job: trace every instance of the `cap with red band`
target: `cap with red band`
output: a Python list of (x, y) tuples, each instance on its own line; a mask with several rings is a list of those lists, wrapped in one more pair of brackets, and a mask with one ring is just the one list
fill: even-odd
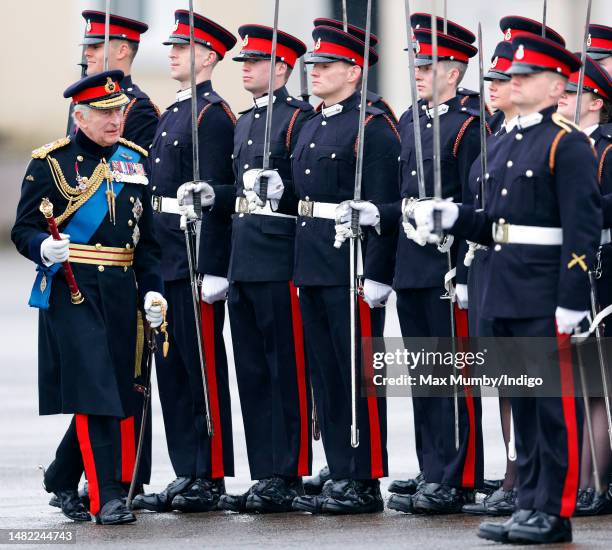
[(491, 64), (484, 76), (484, 80), (510, 80), (511, 76), (507, 72), (512, 65), (513, 53), (512, 44), (508, 42), (503, 41), (497, 44), (495, 51), (491, 60)]
[[(437, 39), (438, 45), (437, 52), (438, 60), (442, 61), (446, 60), (468, 63), (470, 58), (476, 55), (478, 49), (472, 45), (446, 34), (437, 31)], [(422, 28), (414, 31), (415, 66), (429, 66), (432, 62), (433, 51), (432, 42), (432, 33), (431, 29)]]
[[(312, 34), (315, 44), (313, 50), (305, 63), (324, 63), (338, 61), (343, 61), (363, 67), (364, 63), (365, 43), (357, 38), (353, 35), (336, 28), (320, 25), (313, 30)], [(378, 61), (378, 56), (375, 50), (371, 47), (369, 53), (369, 65), (372, 66)]]
[[(245, 61), (251, 59), (270, 59), (272, 50), (273, 28), (261, 25), (251, 24), (241, 26), (238, 31), (242, 41), (242, 48), (239, 54), (232, 59), (235, 61)], [(302, 41), (289, 34), (279, 30), (277, 34), (277, 47), (276, 54), (277, 60), (286, 62), (290, 67), (294, 66), (298, 58), (302, 56), (306, 51), (307, 47)]]
[(587, 41), (587, 51), (593, 59), (598, 60), (612, 55), (612, 27), (596, 24), (591, 24), (589, 27), (589, 33)]
[[(468, 29), (448, 19), (446, 21), (446, 34), (461, 41), (472, 45), (476, 39), (475, 35)], [(413, 31), (425, 29), (431, 29), (431, 14), (425, 13), (413, 13), (410, 17), (410, 21)], [(436, 17), (437, 29), (440, 33), (444, 33), (444, 18), (440, 17)]]
[[(117, 39), (126, 40), (134, 42), (140, 42), (140, 36), (148, 30), (148, 25), (138, 21), (124, 17), (110, 14), (109, 39)], [(83, 44), (88, 45), (103, 43), (105, 34), (105, 21), (106, 17), (105, 12), (90, 10), (85, 10), (81, 13), (86, 22), (85, 34)]]
[(93, 108), (102, 110), (118, 108), (128, 104), (130, 100), (123, 92), (119, 84), (124, 77), (124, 73), (119, 70), (111, 70), (85, 77), (68, 87), (62, 95), (66, 98), (72, 98), (72, 103), (76, 105), (87, 105)]
[[(228, 30), (211, 20), (201, 15), (194, 13), (194, 41), (213, 50), (223, 59), (228, 50), (234, 47), (237, 41), (236, 37)], [(163, 43), (164, 45), (181, 44), (189, 43), (190, 37), (189, 14), (189, 10), (175, 10), (175, 25), (169, 38)]]
[[(344, 30), (344, 23), (339, 20), (321, 17), (323, 18), (317, 18), (313, 21), (314, 27), (325, 26), (335, 28), (340, 30)], [(347, 27), (347, 32), (355, 37), (365, 43), (366, 34), (363, 28), (348, 24)], [(378, 44), (379, 40), (375, 34), (371, 33), (370, 38), (370, 46), (374, 47)]]
[[(531, 35), (541, 36), (543, 26), (541, 22), (526, 17), (510, 15), (502, 18), (499, 25), (504, 35), (504, 40), (510, 42), (515, 38), (520, 36)], [(546, 38), (564, 47), (566, 42), (559, 33), (546, 25)]]
[(526, 35), (515, 38), (512, 42), (514, 55), (512, 64), (507, 74), (529, 74), (546, 71), (551, 71), (567, 78), (581, 67), (581, 62), (579, 58), (554, 41), (533, 35)]
[[(585, 72), (583, 84), (583, 90), (595, 94), (608, 101), (612, 100), (612, 79), (605, 69), (604, 69), (587, 54), (585, 65)], [(572, 73), (566, 86), (567, 92), (577, 92), (580, 70)], [(581, 55), (577, 53), (576, 55)]]

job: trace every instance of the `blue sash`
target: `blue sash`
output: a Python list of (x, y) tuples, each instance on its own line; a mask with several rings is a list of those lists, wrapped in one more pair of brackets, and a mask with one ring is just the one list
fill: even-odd
[[(70, 235), (70, 243), (81, 244), (87, 244), (105, 219), (108, 213), (108, 206), (106, 194), (106, 187), (103, 182), (89, 200), (78, 209), (62, 232)], [(61, 267), (61, 264), (54, 264), (50, 266), (38, 265), (36, 278), (32, 290), (28, 305), (44, 310), (48, 310), (53, 277)], [(130, 158), (130, 162), (139, 163), (141, 155), (135, 151), (120, 144), (109, 162), (116, 161), (125, 162), (124, 158)], [(118, 197), (124, 186), (122, 182), (113, 182), (114, 193)]]

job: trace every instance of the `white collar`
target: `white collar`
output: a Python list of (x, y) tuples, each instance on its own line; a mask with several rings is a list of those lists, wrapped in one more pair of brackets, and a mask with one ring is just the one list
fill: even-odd
[(509, 133), (517, 126), (518, 122), (518, 116), (516, 116), (508, 120), (506, 118), (502, 124), (502, 128), (505, 129), (506, 133)]
[[(442, 104), (438, 106), (438, 115), (440, 116), (446, 114), (449, 110), (449, 106), (446, 104)], [(426, 110), (427, 115), (430, 119), (434, 117), (435, 113), (435, 109), (433, 107)]]
[(176, 94), (176, 100), (177, 102), (181, 102), (186, 100), (191, 99), (191, 88), (186, 88), (186, 89), (178, 91)]
[(520, 129), (525, 129), (538, 124), (543, 120), (543, 116), (540, 112), (536, 112), (526, 115), (522, 116), (518, 116), (517, 119), (516, 126)]
[(595, 125), (590, 126), (582, 130), (587, 136), (591, 136), (594, 131), (599, 127), (599, 124), (595, 124)]
[[(254, 103), (257, 108), (262, 108), (267, 107), (269, 102), (269, 98), (267, 94), (263, 96), (258, 98), (254, 98)], [(276, 100), (276, 96), (273, 96), (273, 104)]]
[(321, 111), (322, 115), (324, 118), (328, 118), (336, 115), (342, 112), (344, 107), (342, 104), (339, 103), (328, 107), (323, 107)]

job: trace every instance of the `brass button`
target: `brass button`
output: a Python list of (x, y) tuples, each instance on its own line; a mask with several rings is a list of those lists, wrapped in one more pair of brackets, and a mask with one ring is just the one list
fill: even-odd
[(126, 245), (126, 249), (128, 249), (128, 250), (132, 248), (130, 243), (127, 243)]
[(135, 201), (135, 199), (132, 195), (129, 200), (130, 200), (131, 203), (134, 203)]
[(128, 226), (132, 227), (133, 226), (133, 222), (130, 218), (130, 220), (128, 220)]
[(100, 250), (102, 247), (103, 246), (99, 243), (96, 243), (95, 246), (96, 249)]
[(103, 265), (99, 265), (98, 267), (98, 271), (100, 272), (104, 272), (105, 269)]
[(80, 162), (81, 162), (85, 159), (84, 158), (82, 155), (78, 155), (77, 157), (77, 161)]
[(127, 272), (128, 268), (128, 266), (124, 266), (124, 269), (123, 267), (124, 272)]

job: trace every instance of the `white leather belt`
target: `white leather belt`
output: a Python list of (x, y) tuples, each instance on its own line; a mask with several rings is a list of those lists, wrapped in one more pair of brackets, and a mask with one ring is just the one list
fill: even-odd
[(331, 203), (317, 202), (305, 200), (299, 200), (298, 209), (299, 216), (306, 217), (327, 219), (332, 220), (336, 220), (336, 210), (339, 205), (336, 203)]
[(612, 242), (611, 230), (609, 229), (603, 229), (601, 233), (601, 238), (600, 245), (610, 244), (608, 243)]
[(562, 228), (515, 225), (503, 223), (503, 224), (494, 223), (492, 229), (493, 240), (497, 243), (524, 244), (558, 246), (562, 245), (563, 239)]
[(179, 214), (179, 207), (177, 198), (157, 196), (153, 194), (152, 199), (152, 205), (153, 211), (158, 213)]
[(295, 220), (296, 216), (275, 212), (271, 208), (270, 201), (266, 201), (266, 204), (264, 206), (255, 208), (254, 210), (249, 210), (249, 203), (246, 197), (237, 197), (235, 204), (235, 212), (239, 214), (245, 214), (260, 215), (278, 217), (293, 219)]

